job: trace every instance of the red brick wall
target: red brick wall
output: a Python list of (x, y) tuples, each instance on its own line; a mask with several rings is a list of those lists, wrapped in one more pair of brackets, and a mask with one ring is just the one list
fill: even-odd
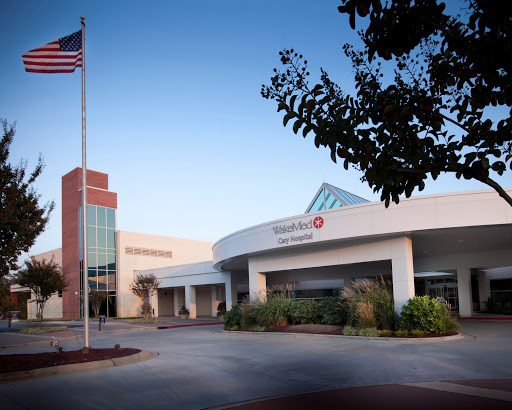
[[(77, 168), (62, 177), (62, 268), (69, 281), (69, 285), (62, 297), (64, 318), (77, 318), (80, 316), (79, 307), (79, 291), (80, 287), (79, 262), (79, 231), (78, 210), (82, 203), (82, 168)], [(87, 170), (87, 204), (102, 206), (112, 208), (117, 208), (117, 193), (108, 191), (108, 174), (90, 170)]]

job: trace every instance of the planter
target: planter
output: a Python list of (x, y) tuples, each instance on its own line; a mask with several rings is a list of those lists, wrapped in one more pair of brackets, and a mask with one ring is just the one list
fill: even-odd
[(181, 319), (188, 319), (189, 315), (190, 314), (180, 314)]

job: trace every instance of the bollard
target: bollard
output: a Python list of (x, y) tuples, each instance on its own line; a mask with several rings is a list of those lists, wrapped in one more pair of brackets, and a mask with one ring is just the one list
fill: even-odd
[(105, 315), (99, 315), (99, 331), (101, 331), (101, 324), (102, 322), (105, 323)]

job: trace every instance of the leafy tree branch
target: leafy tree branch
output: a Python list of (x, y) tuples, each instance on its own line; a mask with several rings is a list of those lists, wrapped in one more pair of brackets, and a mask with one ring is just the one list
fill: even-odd
[[(281, 70), (275, 69), (269, 85), (263, 85), (261, 93), (264, 98), (277, 101), (279, 111), (284, 111), (283, 125), (292, 120), (294, 133), (313, 134), (316, 147), (328, 147), (332, 161), (342, 160), (345, 168), (352, 166), (363, 172), (362, 180), (367, 182), (388, 206), (391, 200), (398, 203), (400, 195), (410, 196), (415, 189), (423, 190), (428, 175), (435, 179), (442, 173), (452, 173), (458, 178), (475, 179), (493, 188), (512, 206), (512, 197), (490, 177), (492, 173), (502, 175), (512, 168), (512, 119), (511, 115), (512, 97), (511, 59), (505, 50), (512, 52), (512, 5), (480, 0), (467, 1), (469, 17), (465, 23), (459, 17), (445, 14), (445, 5), (434, 0), (395, 0), (390, 4), (375, 0), (342, 0), (339, 13), (348, 14), (350, 26), (355, 30), (356, 14), (368, 22), (367, 28), (360, 33), (366, 49), (357, 52), (350, 43), (344, 46), (344, 52), (353, 64), (356, 95), (351, 97), (321, 69), (320, 83), (312, 86), (308, 83), (309, 71), (304, 57), (292, 49), (280, 51)], [(391, 64), (394, 69), (394, 78), (385, 77), (382, 63)], [(491, 107), (500, 107), (499, 118), (488, 114)], [(448, 123), (455, 125), (459, 131), (452, 131)]]

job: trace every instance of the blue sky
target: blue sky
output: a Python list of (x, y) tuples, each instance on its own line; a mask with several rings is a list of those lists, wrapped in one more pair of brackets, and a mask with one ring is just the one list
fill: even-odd
[[(295, 48), (307, 57), (312, 74), (317, 75), (321, 66), (349, 92), (353, 90), (353, 77), (350, 63), (342, 53), (342, 43), (359, 41), (348, 25), (348, 19), (337, 12), (338, 0), (306, 1), (145, 1), (72, 1), (4, 1), (0, 7), (1, 90), (0, 117), (18, 123), (10, 160), (15, 163), (24, 158), (32, 170), (40, 152), (45, 157), (46, 169), (36, 184), (43, 202), (55, 200), (56, 207), (47, 230), (39, 238), (30, 253), (34, 254), (61, 247), (61, 176), (81, 165), (81, 69), (72, 74), (34, 74), (25, 72), (21, 57), (23, 53), (80, 29), (80, 14), (86, 16), (87, 167), (109, 174), (109, 189), (118, 193), (118, 228), (127, 231), (211, 241), (246, 227), (303, 212), (321, 183), (325, 181), (371, 200), (378, 200), (379, 196), (359, 180), (361, 174), (330, 162), (328, 150), (315, 148), (311, 136), (305, 140), (282, 126), (282, 115), (276, 112), (276, 104), (260, 97), (261, 84), (268, 83), (273, 69), (279, 65), (278, 52), (284, 48)], [(451, 176), (443, 176), (428, 185), (422, 194), (488, 188), (477, 182), (460, 181)], [(511, 172), (496, 181), (507, 187), (512, 186)]]

